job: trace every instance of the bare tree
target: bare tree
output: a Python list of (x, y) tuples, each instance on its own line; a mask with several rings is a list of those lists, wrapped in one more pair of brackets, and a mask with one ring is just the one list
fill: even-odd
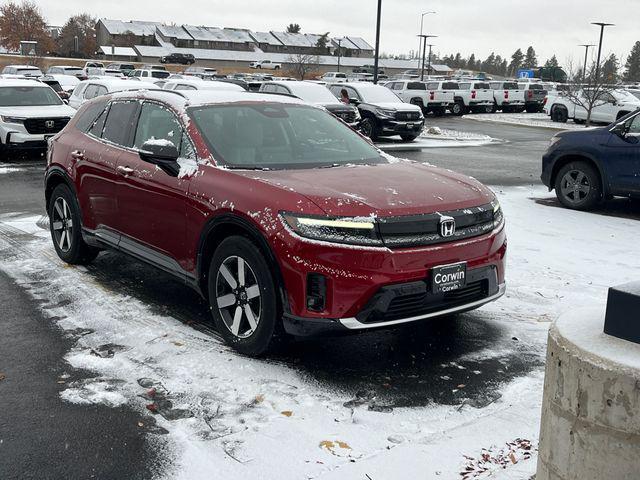
[(319, 56), (315, 55), (300, 53), (290, 55), (285, 62), (291, 65), (291, 70), (293, 75), (303, 81), (308, 76), (310, 72), (317, 70), (320, 61)]
[(53, 41), (46, 28), (46, 21), (36, 3), (25, 0), (21, 4), (11, 1), (6, 3), (0, 7), (0, 44), (10, 50), (18, 50), (20, 46), (20, 41), (36, 41), (38, 53), (46, 53), (53, 49)]
[(615, 87), (606, 83), (602, 76), (596, 79), (596, 67), (595, 63), (587, 67), (584, 77), (581, 69), (574, 69), (571, 61), (568, 65), (569, 72), (567, 84), (563, 88), (562, 95), (566, 98), (578, 108), (584, 109), (587, 113), (586, 122), (586, 126), (590, 126), (592, 111), (596, 108), (616, 101), (611, 94)]

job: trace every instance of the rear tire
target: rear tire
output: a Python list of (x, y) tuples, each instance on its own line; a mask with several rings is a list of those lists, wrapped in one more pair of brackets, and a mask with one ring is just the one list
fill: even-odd
[(439, 107), (435, 107), (437, 108), (433, 108), (433, 112), (434, 116), (439, 117), (440, 117), (444, 116), (446, 112), (445, 108)]
[(551, 112), (551, 118), (553, 122), (564, 123), (566, 123), (568, 119), (568, 114), (567, 110), (563, 107), (553, 107), (552, 111)]
[(452, 105), (450, 110), (452, 114), (457, 116), (461, 116), (465, 114), (467, 109), (466, 108), (463, 102), (457, 101)]
[(580, 210), (591, 210), (602, 200), (602, 193), (600, 185), (600, 176), (596, 169), (589, 164), (583, 161), (576, 161), (569, 163), (561, 168), (556, 177), (554, 186), (557, 198), (563, 206), (571, 209)]
[(66, 263), (83, 265), (94, 261), (100, 250), (86, 244), (82, 236), (82, 222), (79, 205), (74, 194), (66, 184), (60, 184), (54, 190), (51, 196), (48, 213), (52, 239), (57, 255)]
[(216, 328), (228, 344), (240, 353), (251, 356), (259, 356), (271, 349), (275, 340), (284, 335), (281, 321), (282, 317), (275, 284), (270, 268), (261, 251), (248, 239), (242, 236), (231, 236), (222, 241), (214, 253), (209, 269), (208, 284), (209, 302)]

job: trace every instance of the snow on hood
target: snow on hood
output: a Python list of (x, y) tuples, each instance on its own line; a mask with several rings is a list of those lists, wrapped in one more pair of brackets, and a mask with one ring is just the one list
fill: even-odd
[(447, 170), (408, 161), (402, 161), (394, 164), (347, 166), (330, 168), (250, 172), (241, 172), (244, 176), (258, 178), (274, 186), (299, 193), (313, 202), (329, 215), (344, 216), (379, 216), (408, 215), (465, 208), (489, 203), (494, 197), (493, 193), (476, 180)]
[(72, 117), (75, 113), (77, 111), (65, 104), (60, 105), (40, 106), (14, 106), (0, 107), (0, 115), (31, 118), (50, 117)]

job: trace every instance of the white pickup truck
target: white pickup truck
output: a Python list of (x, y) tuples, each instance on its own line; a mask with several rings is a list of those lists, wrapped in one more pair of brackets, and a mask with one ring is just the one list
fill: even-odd
[[(622, 89), (619, 89), (608, 92), (602, 92), (594, 104), (591, 113), (591, 121), (596, 123), (611, 124), (623, 116), (640, 108), (640, 100), (631, 93)], [(557, 91), (553, 91), (548, 93), (544, 107), (544, 112), (551, 117), (554, 122), (566, 123), (568, 119), (573, 119), (575, 123), (581, 124), (586, 122), (587, 116), (587, 110), (576, 102), (571, 99), (567, 93)], [(587, 105), (587, 100), (584, 98), (583, 105)], [(584, 92), (579, 92), (578, 95), (584, 96)]]
[(515, 112), (520, 113), (525, 110), (525, 91), (519, 88), (518, 83), (514, 81), (491, 81), (490, 86), (493, 91), (494, 103), (493, 111), (501, 110), (505, 113), (511, 113)]
[(458, 82), (459, 90), (455, 95), (454, 99), (458, 106), (452, 108), (452, 113), (459, 114), (454, 109), (463, 111), (461, 113), (467, 113), (470, 111), (476, 113), (488, 113), (493, 111), (494, 100), (494, 96), (490, 86), (487, 82), (471, 80), (472, 81), (462, 81)]
[(436, 88), (430, 90), (425, 82), (409, 80), (399, 80), (386, 83), (385, 86), (390, 89), (400, 97), (404, 101), (419, 106), (425, 115), (429, 112), (433, 112), (435, 115), (440, 116), (444, 114), (446, 110), (454, 102), (453, 92), (439, 90)]
[(260, 60), (262, 61), (257, 61), (253, 62), (250, 64), (250, 68), (255, 69), (267, 69), (278, 70), (282, 68), (282, 64), (273, 62), (270, 60)]

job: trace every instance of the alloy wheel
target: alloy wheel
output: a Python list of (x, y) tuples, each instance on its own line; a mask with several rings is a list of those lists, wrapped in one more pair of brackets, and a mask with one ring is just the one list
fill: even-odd
[(591, 191), (591, 186), (589, 178), (583, 171), (573, 169), (566, 172), (561, 181), (561, 193), (567, 200), (569, 202), (573, 204), (579, 204), (585, 200)]
[(361, 124), (361, 131), (363, 135), (369, 138), (372, 138), (373, 132), (373, 124), (370, 119), (365, 119)]
[(235, 337), (243, 339), (251, 336), (257, 328), (261, 317), (261, 298), (260, 287), (253, 269), (241, 256), (229, 256), (221, 264), (216, 275), (216, 304), (226, 327)]
[(52, 224), (55, 242), (60, 250), (65, 253), (71, 250), (72, 247), (73, 221), (70, 208), (64, 198), (58, 197), (54, 203)]

